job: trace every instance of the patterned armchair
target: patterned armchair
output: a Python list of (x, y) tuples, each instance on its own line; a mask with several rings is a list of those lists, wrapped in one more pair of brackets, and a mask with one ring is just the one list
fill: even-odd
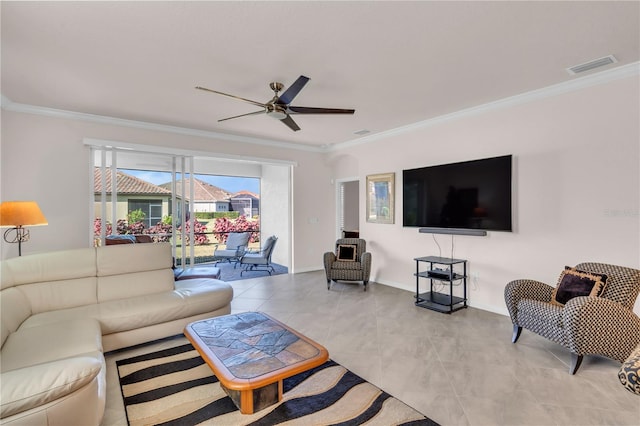
[(631, 268), (600, 263), (580, 263), (575, 268), (588, 272), (607, 275), (606, 285), (601, 296), (582, 296), (571, 298), (563, 307), (550, 303), (554, 288), (542, 282), (524, 279), (512, 281), (506, 285), (504, 293), (505, 300), (513, 325), (512, 343), (517, 342), (523, 327), (568, 348), (571, 352), (571, 362), (570, 373), (575, 374), (581, 363), (584, 355), (601, 355), (622, 362), (628, 357), (640, 342), (640, 319), (632, 310), (640, 289), (640, 271)]
[(364, 285), (364, 291), (366, 291), (370, 275), (371, 265), (371, 253), (366, 252), (366, 240), (358, 238), (343, 238), (336, 241), (336, 252), (326, 252), (323, 257), (328, 289), (330, 289), (331, 281), (362, 281)]
[(640, 395), (640, 343), (622, 365), (619, 371), (618, 377), (623, 386), (628, 390), (633, 393)]

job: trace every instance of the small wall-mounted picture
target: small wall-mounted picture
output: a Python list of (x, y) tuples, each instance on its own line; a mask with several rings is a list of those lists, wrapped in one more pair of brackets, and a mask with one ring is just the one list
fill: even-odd
[(394, 201), (395, 173), (386, 173), (384, 174), (368, 175), (366, 179), (366, 218), (367, 222), (394, 224)]

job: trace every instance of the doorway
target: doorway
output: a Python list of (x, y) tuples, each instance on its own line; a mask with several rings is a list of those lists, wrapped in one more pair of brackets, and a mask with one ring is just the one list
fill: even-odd
[(346, 179), (340, 179), (336, 181), (337, 211), (337, 222), (336, 237), (342, 239), (343, 231), (352, 232), (359, 232), (359, 226), (360, 212), (359, 207), (360, 203), (359, 194), (359, 179), (355, 178), (348, 178)]

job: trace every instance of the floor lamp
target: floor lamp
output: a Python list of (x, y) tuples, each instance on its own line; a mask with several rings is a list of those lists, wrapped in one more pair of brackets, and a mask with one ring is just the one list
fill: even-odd
[(39, 226), (48, 224), (47, 220), (41, 211), (37, 203), (33, 201), (9, 201), (0, 203), (0, 227), (11, 227), (4, 232), (4, 240), (9, 243), (18, 243), (18, 248), (19, 256), (21, 256), (21, 244), (29, 240), (30, 234), (28, 229), (24, 228), (26, 226)]

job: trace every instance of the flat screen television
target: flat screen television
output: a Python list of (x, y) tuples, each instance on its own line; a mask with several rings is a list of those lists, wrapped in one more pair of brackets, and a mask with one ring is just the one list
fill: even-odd
[(512, 155), (496, 157), (413, 169), (403, 170), (403, 226), (408, 227), (454, 229), (469, 229), (499, 231), (512, 231)]

